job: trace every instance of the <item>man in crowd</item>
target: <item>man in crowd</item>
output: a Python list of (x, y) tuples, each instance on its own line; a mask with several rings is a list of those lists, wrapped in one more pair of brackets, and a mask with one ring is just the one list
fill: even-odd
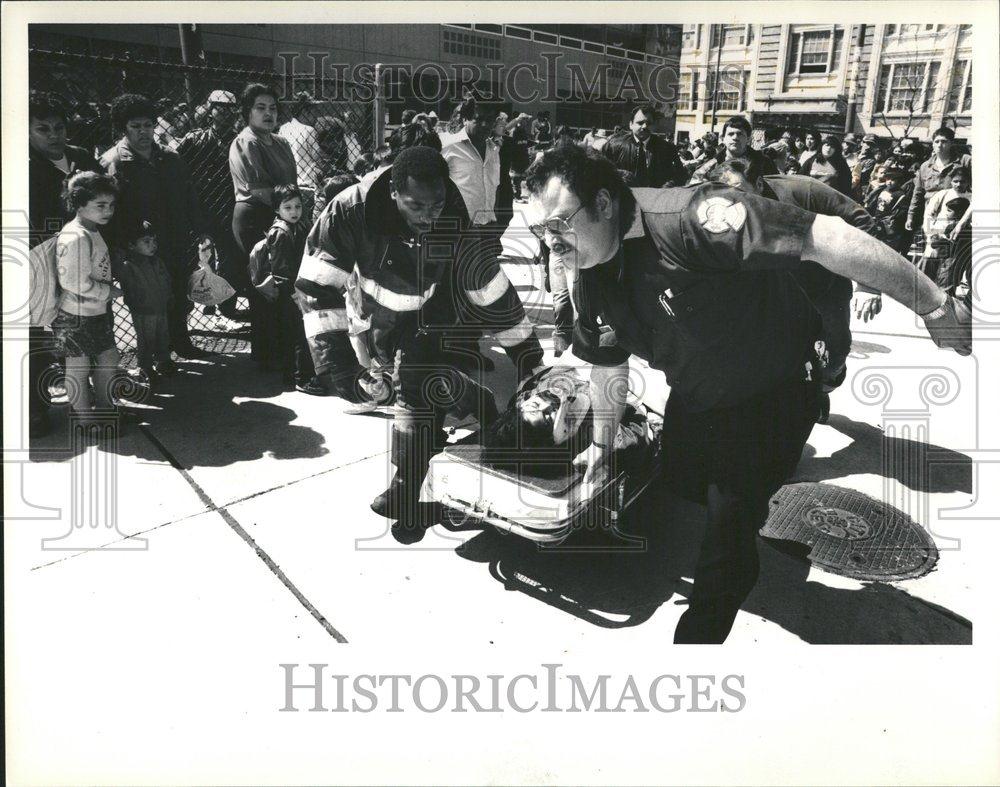
[(652, 129), (657, 117), (657, 112), (650, 104), (634, 108), (629, 120), (630, 134), (612, 138), (603, 148), (602, 152), (619, 169), (626, 173), (627, 182), (634, 187), (656, 187), (683, 185), (686, 181), (686, 172), (672, 143), (652, 133)]
[(865, 134), (861, 141), (858, 157), (852, 168), (852, 190), (855, 200), (863, 203), (869, 190), (872, 171), (877, 163), (876, 152), (878, 144), (877, 137), (872, 134)]
[[(236, 134), (237, 102), (233, 93), (223, 90), (214, 90), (208, 95), (209, 126), (189, 132), (177, 145), (177, 152), (188, 167), (203, 212), (207, 230), (213, 237), (217, 254), (218, 273), (228, 280), (238, 293), (245, 293), (250, 284), (245, 269), (236, 263), (239, 257), (232, 231), (232, 224), (235, 201), (228, 159), (230, 146)], [(236, 315), (236, 296), (218, 307), (221, 313), (232, 320)]]
[(936, 344), (971, 353), (971, 331), (966, 310), (886, 246), (843, 221), (714, 184), (682, 189), (628, 189), (614, 166), (597, 154), (569, 145), (546, 152), (529, 172), (530, 208), (550, 250), (575, 272), (574, 301), (577, 311), (573, 349), (582, 360), (593, 364), (592, 389), (595, 418), (593, 442), (576, 460), (586, 466), (584, 484), (596, 484), (604, 475), (625, 403), (629, 355), (636, 354), (664, 373), (671, 390), (663, 425), (663, 483), (682, 495), (707, 505), (707, 524), (689, 601), (673, 636), (676, 643), (720, 643), (728, 636), (740, 606), (756, 582), (759, 569), (756, 537), (768, 514), (770, 497), (792, 473), (818, 414), (822, 359), (819, 354), (820, 319), (791, 274), (806, 258), (839, 275), (882, 291), (921, 315)]
[(692, 179), (696, 183), (705, 180), (708, 174), (716, 165), (725, 161), (740, 160), (747, 162), (749, 175), (753, 181), (762, 176), (778, 174), (777, 168), (773, 160), (764, 153), (751, 147), (752, 127), (746, 118), (738, 115), (728, 119), (723, 127), (721, 142), (715, 156), (696, 170)]
[(842, 154), (849, 167), (853, 169), (860, 159), (859, 145), (858, 136), (853, 133), (849, 133), (844, 136), (842, 143)]
[[(33, 91), (29, 97), (29, 248), (33, 248), (59, 232), (72, 214), (68, 213), (62, 194), (66, 180), (74, 174), (83, 171), (100, 171), (99, 165), (86, 150), (67, 144), (67, 115), (64, 106), (50, 94)], [(42, 325), (32, 325), (29, 329), (29, 437), (42, 437), (51, 429), (48, 413), (50, 403), (44, 371), (55, 361), (50, 349), (49, 333)]]
[(949, 188), (951, 171), (959, 166), (971, 171), (971, 156), (967, 154), (957, 155), (954, 149), (954, 129), (942, 127), (935, 131), (932, 137), (932, 155), (919, 167), (914, 180), (914, 186), (907, 217), (906, 229), (912, 232), (920, 229), (926, 204), (932, 195), (939, 190)]
[(137, 94), (123, 94), (112, 103), (112, 123), (122, 138), (101, 156), (100, 162), (108, 174), (117, 178), (120, 191), (114, 216), (108, 226), (113, 245), (120, 249), (126, 248), (125, 232), (147, 219), (157, 228), (159, 255), (166, 264), (171, 277), (173, 292), (172, 306), (168, 316), (171, 350), (183, 358), (201, 358), (209, 354), (191, 344), (187, 323), (191, 303), (186, 292), (188, 277), (198, 267), (193, 233), (206, 229), (198, 197), (187, 166), (177, 153), (160, 147), (153, 139), (156, 113), (153, 104), (144, 96)]
[(469, 230), (469, 219), (462, 196), (448, 177), (449, 168), (441, 154), (425, 146), (404, 149), (388, 170), (342, 192), (330, 202), (311, 231), (296, 284), (317, 372), (345, 377), (343, 370), (353, 370), (360, 362), (372, 380), (392, 379), (396, 402), (391, 454), (397, 472), (388, 488), (373, 501), (372, 508), (381, 515), (423, 527), (433, 524), (433, 512), (418, 504), (420, 485), (432, 455), (444, 447), (443, 420), (448, 411), (489, 421), (496, 409), (491, 394), (465, 371), (478, 360), (465, 349), (467, 338), (491, 332), (523, 376), (540, 363), (543, 354), (518, 297), (488, 244)]
[(493, 117), (472, 98), (467, 98), (460, 106), (462, 128), (455, 134), (441, 135), (442, 155), (447, 163), (451, 180), (459, 189), (473, 225), (478, 226), (489, 226), (496, 222), (495, 207), (497, 188), (500, 182), (500, 159), (499, 146), (493, 135)]
[(321, 150), (318, 132), (315, 127), (317, 113), (316, 104), (308, 93), (303, 91), (295, 95), (291, 119), (281, 125), (278, 135), (289, 141), (296, 164), (299, 190), (302, 194), (303, 216), (311, 216), (315, 199), (315, 192), (319, 186), (325, 158)]

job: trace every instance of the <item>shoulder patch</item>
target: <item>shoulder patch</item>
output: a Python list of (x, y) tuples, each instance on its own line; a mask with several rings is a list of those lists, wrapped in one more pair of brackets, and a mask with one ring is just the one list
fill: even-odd
[(722, 233), (730, 230), (739, 231), (745, 223), (746, 217), (746, 207), (741, 203), (735, 203), (725, 197), (709, 197), (699, 204), (697, 210), (697, 217), (700, 224), (708, 231), (712, 233)]

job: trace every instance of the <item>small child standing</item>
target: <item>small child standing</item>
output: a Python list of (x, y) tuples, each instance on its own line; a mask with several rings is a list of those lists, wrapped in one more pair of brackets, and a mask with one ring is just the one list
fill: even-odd
[(315, 376), (315, 371), (305, 333), (302, 314), (295, 299), (295, 283), (304, 252), (308, 226), (302, 221), (303, 205), (301, 194), (296, 185), (284, 184), (275, 187), (272, 195), (277, 217), (266, 235), (270, 273), (257, 288), (272, 304), (274, 311), (274, 321), (282, 380), (286, 390), (295, 390), (312, 395), (326, 395), (326, 390)]
[(141, 220), (134, 226), (126, 229), (127, 257), (113, 265), (113, 273), (122, 286), (125, 302), (130, 311), (136, 333), (138, 365), (151, 384), (159, 376), (168, 376), (176, 372), (176, 364), (171, 360), (168, 321), (168, 313), (172, 298), (171, 279), (164, 263), (157, 255), (157, 241), (155, 228), (148, 220)]
[(112, 300), (122, 295), (121, 290), (112, 284), (112, 271), (108, 248), (99, 231), (114, 215), (118, 187), (113, 177), (90, 171), (75, 174), (66, 185), (67, 206), (77, 215), (61, 229), (56, 245), (57, 274), (61, 292), (57, 315), (52, 324), (56, 345), (66, 360), (67, 393), (72, 410), (79, 415), (95, 409), (89, 381), (93, 375), (97, 410), (110, 415), (117, 412), (112, 395), (120, 357), (114, 341), (112, 319), (109, 309)]
[(963, 167), (955, 167), (949, 178), (950, 188), (941, 190), (933, 194), (926, 204), (922, 228), (926, 243), (919, 267), (932, 280), (937, 278), (938, 267), (951, 255), (952, 237), (953, 231), (958, 222), (963, 220), (968, 223), (968, 217), (963, 214), (955, 218), (949, 213), (948, 204), (959, 199), (964, 200), (967, 209), (971, 195), (971, 173)]

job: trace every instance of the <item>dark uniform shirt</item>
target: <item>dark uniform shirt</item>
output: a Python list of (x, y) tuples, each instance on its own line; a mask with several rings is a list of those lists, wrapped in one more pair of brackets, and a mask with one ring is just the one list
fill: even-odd
[(619, 252), (611, 261), (580, 272), (574, 287), (578, 318), (574, 328), (573, 352), (584, 361), (603, 366), (621, 365), (633, 353), (664, 373), (674, 395), (693, 412), (734, 405), (784, 382), (804, 379), (804, 366), (820, 333), (819, 316), (790, 273), (800, 265), (802, 247), (816, 214), (712, 183), (693, 187), (669, 189), (633, 189), (637, 204), (631, 227), (625, 234)]

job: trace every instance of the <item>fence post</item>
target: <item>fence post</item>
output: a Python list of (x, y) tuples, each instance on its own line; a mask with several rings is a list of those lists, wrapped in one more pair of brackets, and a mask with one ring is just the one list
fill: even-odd
[(382, 145), (384, 141), (385, 119), (385, 99), (383, 89), (383, 64), (377, 63), (375, 66), (375, 89), (374, 112), (374, 125), (375, 147)]

